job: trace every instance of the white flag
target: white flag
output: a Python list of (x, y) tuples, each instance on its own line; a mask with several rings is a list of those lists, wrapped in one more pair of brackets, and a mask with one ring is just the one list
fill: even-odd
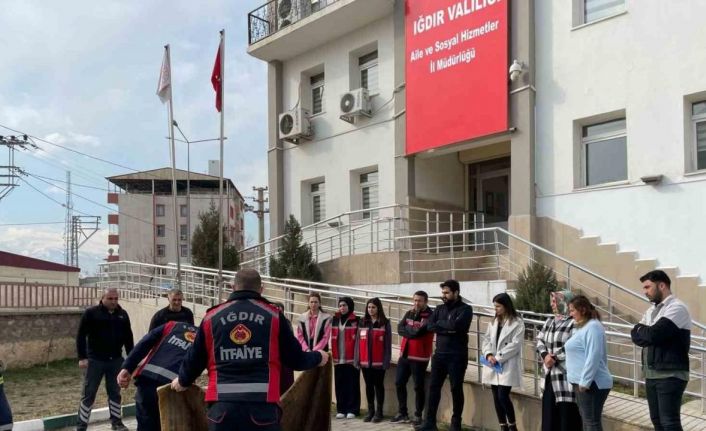
[(156, 93), (162, 102), (165, 103), (171, 99), (171, 86), (170, 63), (169, 48), (168, 44), (165, 48), (165, 52), (161, 68), (160, 73), (158, 84), (157, 93)]

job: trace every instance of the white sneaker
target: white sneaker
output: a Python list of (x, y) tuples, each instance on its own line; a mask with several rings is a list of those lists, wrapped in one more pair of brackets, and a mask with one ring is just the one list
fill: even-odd
[(337, 413), (335, 417), (337, 418), (335, 419), (342, 419), (346, 416), (342, 413)]
[(357, 416), (352, 413), (348, 413), (346, 416), (347, 419), (352, 419), (356, 417)]

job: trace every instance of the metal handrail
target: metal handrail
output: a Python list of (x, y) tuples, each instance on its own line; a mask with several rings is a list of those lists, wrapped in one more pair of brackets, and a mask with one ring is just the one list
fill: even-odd
[[(532, 249), (537, 250), (550, 256), (562, 262), (568, 266), (575, 268), (605, 283), (609, 286), (615, 287), (620, 291), (649, 304), (649, 300), (643, 296), (620, 284), (610, 280), (599, 274), (583, 266), (568, 260), (546, 249), (500, 227), (485, 228), (447, 232), (420, 234), (422, 235), (409, 235), (396, 237), (395, 240), (404, 240), (421, 239), (429, 237), (484, 233), (500, 233), (524, 244)], [(702, 330), (706, 330), (706, 325), (696, 321), (692, 320), (692, 324)]]

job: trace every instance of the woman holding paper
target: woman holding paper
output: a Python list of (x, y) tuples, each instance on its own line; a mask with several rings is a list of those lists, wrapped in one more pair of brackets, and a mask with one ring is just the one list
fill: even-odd
[(487, 330), (483, 342), (482, 351), (485, 362), (483, 369), (483, 382), (491, 385), (496, 412), (502, 431), (517, 431), (514, 407), (510, 398), (511, 387), (517, 387), (521, 386), (522, 368), (521, 353), (525, 327), (523, 321), (516, 311), (511, 298), (507, 293), (500, 293), (493, 298), (496, 316), (492, 323)]

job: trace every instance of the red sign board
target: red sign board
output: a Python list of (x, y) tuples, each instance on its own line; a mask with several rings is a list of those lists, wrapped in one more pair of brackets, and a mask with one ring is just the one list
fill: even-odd
[(406, 28), (406, 153), (411, 154), (508, 130), (508, 0), (406, 0), (405, 24)]

